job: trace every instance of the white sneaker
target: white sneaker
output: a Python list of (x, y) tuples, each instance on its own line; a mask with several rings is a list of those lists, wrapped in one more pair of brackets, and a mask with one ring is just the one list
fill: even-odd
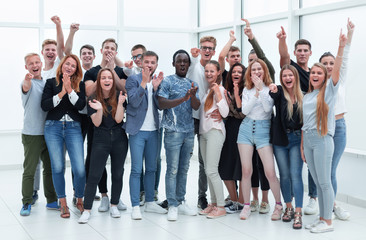
[(310, 230), (310, 232), (315, 233), (323, 233), (327, 232), (334, 231), (334, 229), (333, 224), (329, 225), (324, 221), (322, 220), (320, 220), (318, 224)]
[(195, 216), (197, 215), (197, 211), (196, 211), (192, 209), (186, 204), (184, 203), (186, 202), (182, 202), (178, 207), (178, 210), (179, 214), (191, 216)]
[(313, 223), (305, 225), (305, 229), (309, 229), (309, 230), (315, 227), (316, 225), (317, 227), (317, 225), (320, 221), (320, 220), (318, 217)]
[(167, 220), (170, 221), (176, 221), (178, 218), (178, 207), (170, 206), (168, 212)]
[(140, 212), (140, 208), (139, 206), (136, 206), (132, 207), (131, 219), (132, 218), (134, 220), (140, 220), (142, 219), (141, 210)]
[(103, 196), (105, 197), (102, 197), (100, 205), (98, 209), (99, 212), (105, 212), (109, 210), (109, 197), (107, 196)]
[(140, 206), (143, 206), (145, 203), (145, 192), (143, 191), (141, 192), (140, 193), (140, 204), (139, 202)]
[(145, 212), (149, 212), (162, 214), (166, 214), (168, 211), (160, 206), (155, 202), (146, 202), (145, 205)]
[(310, 198), (308, 204), (304, 209), (304, 214), (307, 215), (315, 215), (318, 211), (318, 205), (316, 199), (312, 198)]
[(78, 220), (78, 223), (83, 224), (87, 223), (90, 217), (90, 212), (88, 211), (84, 211)]
[(121, 199), (120, 198), (118, 205), (117, 206), (118, 210), (124, 211), (122, 210), (127, 210), (127, 206), (123, 203)]
[(342, 208), (341, 207), (336, 205), (335, 207), (334, 205), (334, 213), (338, 219), (343, 220), (348, 220), (350, 217), (350, 213), (346, 210)]
[(117, 207), (118, 206), (111, 206), (110, 209), (110, 213), (111, 217), (116, 218), (120, 218), (121, 216), (119, 211)]

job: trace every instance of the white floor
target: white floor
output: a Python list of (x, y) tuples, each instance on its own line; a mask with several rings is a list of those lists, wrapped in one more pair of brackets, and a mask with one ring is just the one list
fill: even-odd
[[(99, 202), (95, 203), (89, 223), (83, 225), (76, 223), (80, 214), (71, 204), (72, 191), (69, 167), (66, 172), (68, 198), (71, 214), (71, 219), (62, 219), (57, 211), (47, 210), (45, 206), (46, 202), (41, 189), (39, 201), (32, 207), (31, 215), (27, 217), (20, 216), (19, 212), (21, 208), (21, 184), (22, 170), (16, 170), (0, 171), (0, 180), (1, 184), (0, 199), (0, 239), (9, 239), (13, 240), (22, 239), (50, 239), (54, 240), (61, 239), (93, 240), (102, 239), (131, 239), (136, 240), (143, 239), (156, 240), (197, 239), (201, 240), (208, 239), (212, 240), (231, 239), (313, 239), (340, 239), (345, 240), (366, 239), (366, 209), (339, 202), (338, 204), (351, 212), (351, 217), (349, 221), (334, 220), (335, 232), (320, 234), (312, 234), (305, 229), (297, 230), (292, 230), (292, 224), (279, 221), (274, 222), (270, 220), (270, 214), (260, 215), (256, 213), (252, 214), (249, 220), (243, 221), (239, 219), (238, 214), (233, 214), (214, 220), (207, 219), (203, 216), (179, 216), (178, 222), (168, 222), (165, 215), (143, 213), (143, 220), (136, 221), (130, 219), (131, 207), (129, 197), (128, 180), (130, 169), (130, 164), (126, 164), (125, 168), (124, 185), (122, 199), (129, 207), (127, 211), (122, 212), (121, 218), (115, 219), (111, 218), (109, 213), (99, 213), (97, 209)], [(187, 184), (187, 203), (194, 208), (197, 202), (197, 182), (198, 162), (192, 159)], [(164, 201), (165, 197), (164, 177), (165, 173), (165, 163), (163, 160), (159, 198)], [(312, 223), (316, 216), (303, 216), (303, 224)], [(307, 204), (307, 197), (304, 197), (304, 204)], [(273, 197), (271, 197), (271, 205), (273, 206)]]

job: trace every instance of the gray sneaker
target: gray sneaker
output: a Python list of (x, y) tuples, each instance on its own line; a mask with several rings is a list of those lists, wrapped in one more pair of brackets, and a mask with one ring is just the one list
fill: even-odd
[(109, 197), (107, 196), (103, 196), (105, 197), (102, 197), (100, 205), (98, 209), (99, 212), (105, 212), (109, 210)]

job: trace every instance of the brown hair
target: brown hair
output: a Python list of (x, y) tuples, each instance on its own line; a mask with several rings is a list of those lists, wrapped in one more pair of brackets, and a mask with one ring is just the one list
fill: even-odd
[(142, 51), (144, 54), (147, 50), (145, 46), (141, 44), (136, 44), (138, 45), (133, 46), (131, 50), (131, 52), (138, 49), (142, 49)]
[(245, 87), (249, 90), (253, 88), (254, 86), (254, 84), (251, 79), (251, 68), (254, 63), (258, 62), (261, 66), (264, 72), (263, 81), (263, 83), (267, 86), (269, 86), (272, 82), (272, 80), (270, 76), (268, 68), (264, 61), (260, 59), (254, 59), (249, 65), (245, 74)]
[(114, 43), (116, 46), (116, 52), (118, 48), (118, 45), (115, 39), (113, 38), (108, 38), (104, 40), (102, 44), (102, 48), (103, 48), (105, 43), (110, 42)]
[(238, 62), (234, 64), (233, 65), (230, 69), (228, 73), (226, 78), (225, 89), (232, 94), (234, 93), (234, 86), (232, 78), (232, 73), (234, 68), (238, 66), (242, 68), (242, 75), (238, 85), (239, 89), (239, 95), (241, 94), (244, 87), (244, 77), (246, 70), (245, 66)]
[(210, 42), (214, 44), (214, 49), (216, 48), (217, 42), (215, 37), (211, 36), (205, 36), (201, 38), (200, 41), (200, 45), (204, 42)]
[[(206, 112), (212, 107), (213, 103), (214, 95), (214, 91), (211, 89), (208, 95), (204, 104), (204, 111)], [(220, 72), (220, 65), (217, 61), (213, 60), (211, 60), (206, 64), (205, 68), (208, 64), (211, 64), (215, 66), (217, 71)], [(216, 82), (219, 86), (221, 82), (221, 73), (217, 76)]]
[(57, 46), (57, 41), (56, 41), (52, 39), (45, 39), (42, 44), (42, 51), (44, 47), (44, 46), (49, 44), (53, 44)]
[(311, 44), (308, 40), (304, 39), (300, 39), (296, 41), (295, 44), (295, 51), (298, 45), (307, 45), (309, 46), (309, 50), (311, 50)]
[(291, 119), (293, 115), (293, 106), (291, 98), (289, 93), (283, 81), (282, 75), (285, 70), (290, 70), (293, 74), (295, 79), (294, 84), (293, 90), (295, 98), (295, 102), (297, 103), (297, 114), (298, 112), (300, 116), (300, 120), (302, 123), (302, 106), (303, 94), (300, 88), (299, 74), (298, 73), (297, 69), (291, 65), (287, 64), (282, 67), (282, 68), (280, 72), (280, 82), (283, 88), (285, 98), (287, 101), (287, 114), (288, 120), (292, 120)]
[(61, 61), (57, 69), (56, 74), (56, 85), (57, 87), (62, 80), (62, 67), (68, 58), (71, 58), (75, 60), (77, 64), (75, 73), (71, 76), (70, 77), (71, 85), (72, 89), (76, 92), (80, 92), (80, 90), (79, 85), (82, 79), (83, 75), (81, 68), (81, 65), (79, 59), (76, 55), (72, 54), (68, 55), (66, 55)]
[(235, 46), (231, 46), (229, 49), (228, 53), (227, 53), (226, 57), (228, 57), (230, 52), (234, 52), (239, 51), (240, 53), (240, 51), (239, 47)]
[(108, 98), (108, 103), (112, 108), (111, 112), (110, 112), (114, 120), (115, 118), (115, 117), (117, 109), (117, 104), (116, 89), (114, 75), (111, 69), (107, 68), (102, 68), (98, 73), (97, 77), (96, 94), (95, 92), (96, 96), (95, 98), (102, 104), (103, 110), (103, 114), (104, 116), (108, 115), (109, 112), (105, 101), (104, 98), (102, 89), (101, 84), (101, 74), (106, 71), (108, 71), (112, 74), (113, 82), (112, 87), (109, 93)]
[[(310, 71), (310, 75), (311, 75), (311, 71), (314, 67), (318, 67), (321, 68), (325, 75), (325, 78), (322, 84), (319, 89), (319, 93), (317, 97), (316, 117), (317, 119), (317, 130), (320, 135), (321, 133), (321, 136), (325, 136), (328, 132), (328, 128), (327, 124), (328, 118), (329, 107), (325, 101), (325, 93), (327, 82), (328, 80), (326, 67), (322, 64), (320, 63), (316, 63), (311, 67)], [(308, 93), (313, 92), (314, 88), (310, 82), (309, 86)]]

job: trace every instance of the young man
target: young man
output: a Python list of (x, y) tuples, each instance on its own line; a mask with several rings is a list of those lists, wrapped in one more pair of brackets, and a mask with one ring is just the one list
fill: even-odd
[[(147, 50), (145, 46), (141, 44), (136, 44), (138, 45), (133, 46), (131, 50), (131, 57), (132, 61), (126, 61), (124, 65), (124, 71), (126, 74), (128, 76), (141, 73), (142, 69), (142, 59), (141, 61), (142, 56)], [(135, 66), (132, 64), (135, 63)]]
[(154, 202), (154, 192), (155, 176), (157, 165), (156, 161), (158, 150), (158, 138), (159, 124), (157, 92), (159, 86), (163, 78), (162, 72), (156, 77), (154, 73), (158, 65), (158, 55), (154, 52), (148, 51), (142, 55), (142, 73), (135, 75), (131, 75), (127, 80), (126, 87), (128, 98), (128, 103), (126, 113), (127, 117), (126, 122), (123, 127), (129, 135), (131, 159), (130, 190), (130, 195), (132, 206), (132, 211), (131, 218), (137, 220), (142, 218), (140, 210), (140, 185), (143, 160), (145, 156), (145, 168), (144, 187), (146, 194), (145, 212), (165, 213), (168, 212)]
[[(282, 26), (281, 27), (281, 31), (277, 33), (277, 37), (279, 41), (280, 65), (281, 67), (286, 64), (290, 64), (296, 68), (299, 74), (300, 80), (300, 86), (302, 91), (306, 93), (308, 91), (309, 85), (310, 68), (308, 66), (308, 62), (309, 58), (312, 54), (310, 42), (304, 39), (296, 40), (294, 54), (296, 57), (296, 63), (290, 59), (290, 56), (288, 52), (288, 48), (286, 43), (286, 39), (287, 35)], [(310, 198), (308, 204), (304, 209), (304, 213), (308, 215), (312, 215), (318, 213), (318, 206), (316, 202), (317, 195), (317, 191), (315, 183), (311, 175), (309, 170), (308, 172), (308, 182), (309, 194), (308, 194)]]
[[(102, 44), (101, 52), (102, 54), (102, 60), (101, 64), (94, 67), (85, 72), (84, 76), (84, 80), (86, 89), (86, 95), (90, 96), (94, 94), (96, 90), (96, 83), (97, 77), (99, 70), (106, 67), (110, 68), (113, 72), (115, 81), (116, 81), (117, 90), (125, 92), (125, 85), (127, 77), (123, 71), (123, 69), (115, 65), (115, 57), (117, 53), (118, 46), (114, 38), (107, 38)], [(101, 212), (105, 212), (109, 210), (109, 198), (107, 194), (107, 173), (105, 168), (102, 177), (98, 185), (99, 191), (101, 193), (102, 197), (101, 203), (98, 209)], [(87, 142), (87, 155), (85, 164), (86, 168), (86, 173), (88, 173), (90, 162), (90, 155), (92, 150), (92, 146), (94, 130), (94, 126), (91, 122), (91, 119), (89, 122), (87, 132), (88, 141)], [(127, 208), (125, 204), (120, 200), (118, 206), (117, 206), (119, 210), (126, 210)], [(85, 176), (88, 177), (88, 175)]]
[(21, 85), (21, 94), (24, 111), (24, 122), (22, 132), (22, 141), (24, 149), (24, 156), (22, 184), (23, 206), (19, 215), (26, 216), (30, 215), (31, 209), (31, 204), (33, 201), (32, 194), (33, 192), (34, 178), (39, 159), (43, 162), (44, 192), (47, 202), (46, 208), (51, 209), (58, 209), (57, 196), (53, 184), (50, 158), (44, 138), (44, 126), (47, 113), (41, 110), (41, 100), (46, 80), (41, 78), (42, 63), (38, 54), (34, 53), (30, 53), (25, 56), (25, 67), (28, 71)]
[(169, 221), (176, 221), (178, 217), (178, 213), (193, 216), (198, 214), (185, 204), (186, 185), (190, 159), (193, 151), (194, 141), (194, 121), (192, 117), (192, 109), (197, 110), (200, 104), (197, 92), (197, 85), (191, 80), (186, 77), (190, 64), (190, 58), (188, 53), (183, 50), (179, 50), (173, 54), (173, 65), (175, 68), (175, 74), (167, 77), (162, 81), (158, 94), (159, 107), (164, 110), (162, 125), (165, 129), (164, 144), (166, 151), (166, 157), (167, 167), (165, 179), (166, 189), (166, 193), (169, 209), (167, 217)]
[[(200, 39), (200, 48), (191, 48), (192, 62), (187, 74), (187, 77), (197, 83), (199, 91), (198, 91), (200, 100), (204, 96), (208, 89), (208, 83), (205, 79), (204, 70), (205, 65), (211, 60), (215, 53), (216, 43), (216, 39), (211, 36), (205, 36)], [(203, 160), (201, 155), (200, 148), (200, 143), (199, 146), (199, 176), (198, 183), (199, 187), (198, 194), (198, 202), (197, 206), (204, 209), (208, 206), (206, 195), (208, 185), (207, 184), (207, 177), (205, 173)], [(199, 139), (199, 109), (197, 110), (193, 110), (193, 115), (195, 127), (195, 133)], [(221, 117), (219, 113), (211, 114), (211, 117), (215, 117), (221, 120)], [(201, 57), (198, 62), (198, 58), (199, 54)]]

